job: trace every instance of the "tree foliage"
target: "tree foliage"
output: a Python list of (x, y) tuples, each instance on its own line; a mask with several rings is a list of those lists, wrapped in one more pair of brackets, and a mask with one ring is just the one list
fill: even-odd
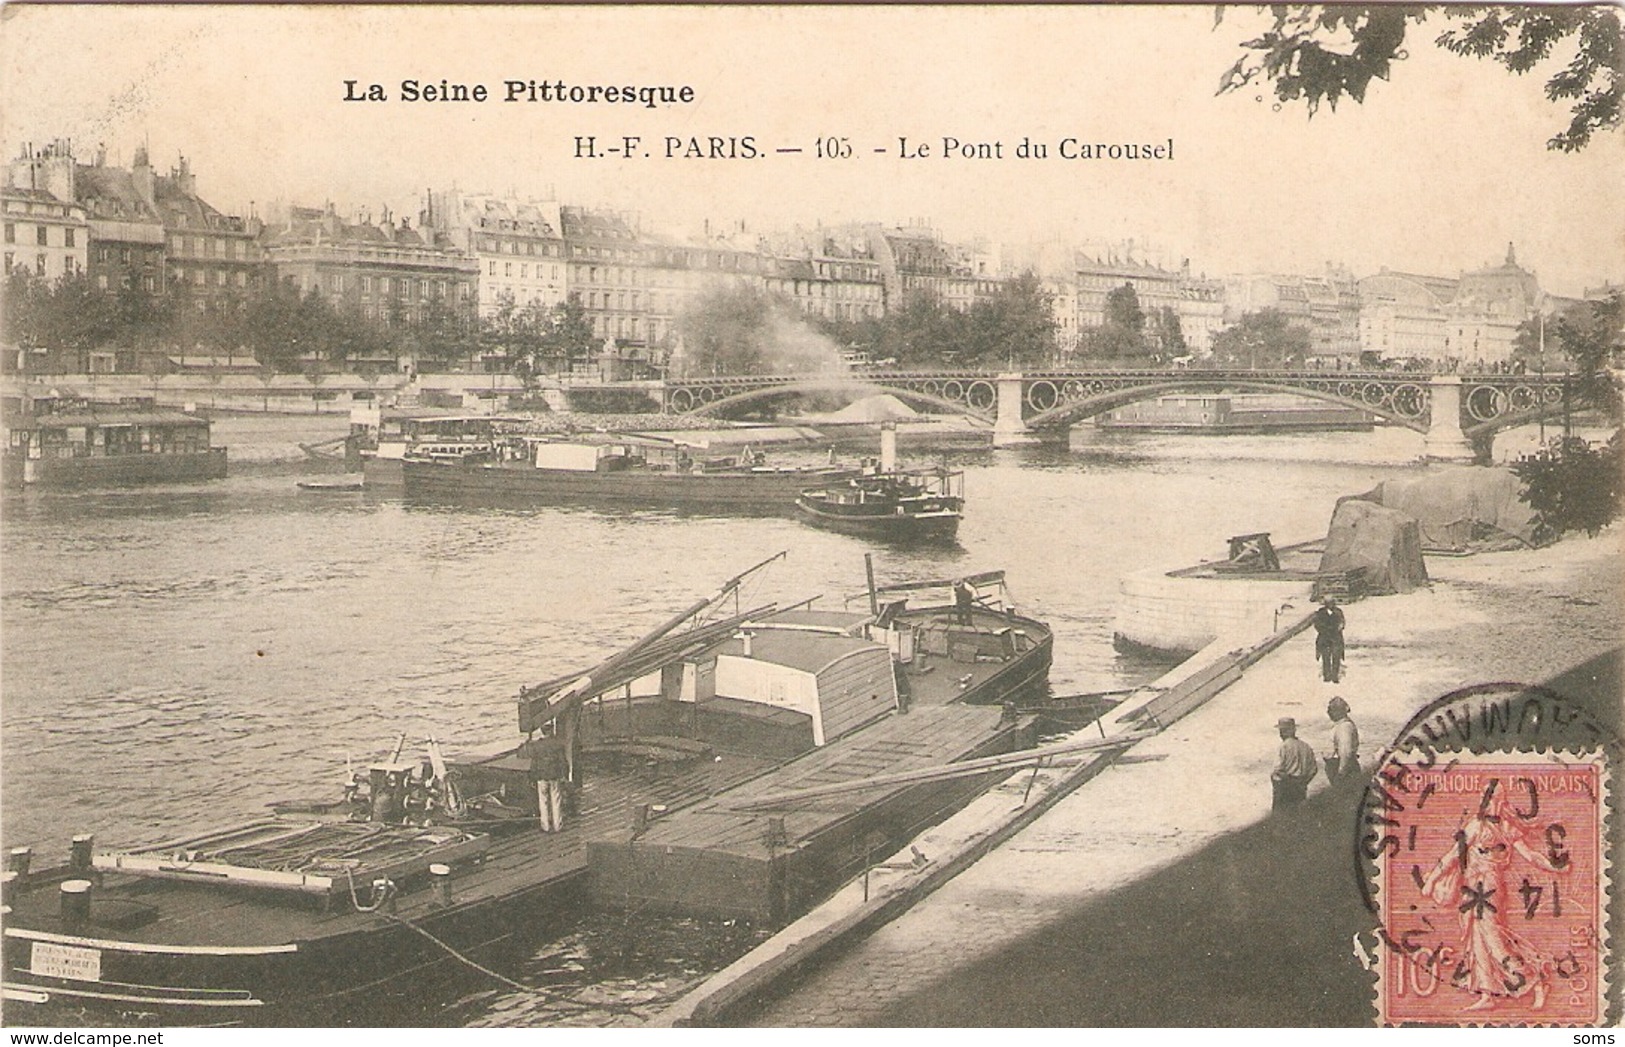
[(854, 321), (815, 319), (811, 323), (838, 344), (867, 350), (873, 360), (893, 360), (904, 367), (932, 367), (947, 366), (992, 367), (1049, 364), (1057, 351), (1052, 295), (1030, 270), (1007, 281), (994, 293), (977, 300), (966, 310), (957, 310), (933, 294), (916, 292), (886, 313), (885, 318)]
[(1301, 365), (1310, 350), (1311, 340), (1309, 331), (1300, 324), (1293, 323), (1285, 313), (1272, 307), (1244, 314), (1238, 321), (1215, 336), (1212, 348), (1213, 361), (1221, 366), (1271, 368)]
[[(1407, 57), (1404, 45), (1412, 23), (1419, 25), (1433, 14), (1449, 23), (1433, 43), (1457, 55), (1492, 59), (1516, 75), (1529, 72), (1563, 48), (1572, 53), (1567, 63), (1547, 78), (1543, 92), (1549, 100), (1570, 104), (1569, 126), (1548, 140), (1548, 148), (1569, 152), (1584, 148), (1595, 134), (1621, 126), (1621, 26), (1617, 10), (1608, 6), (1358, 5), (1272, 5), (1272, 24), (1259, 36), (1240, 43), (1245, 52), (1221, 78), (1219, 94), (1243, 89), (1256, 82), (1270, 81), (1280, 102), (1304, 101), (1311, 117), (1323, 102), (1334, 108), (1344, 96), (1362, 103), (1372, 79), (1389, 79), (1394, 63)], [(1216, 24), (1223, 21), (1224, 7), (1219, 7)]]
[(1621, 433), (1617, 431), (1607, 443), (1598, 447), (1581, 438), (1571, 437), (1555, 440), (1552, 446), (1512, 464), (1511, 469), (1526, 485), (1519, 497), (1537, 513), (1537, 535), (1553, 539), (1569, 531), (1582, 530), (1592, 537), (1620, 515), (1622, 487)]
[(1625, 295), (1616, 292), (1603, 299), (1582, 301), (1544, 320), (1544, 354), (1540, 349), (1542, 319), (1534, 317), (1520, 326), (1514, 345), (1515, 353), (1528, 362), (1563, 363), (1574, 371), (1573, 387), (1576, 399), (1601, 411), (1616, 423), (1621, 420), (1622, 412), (1619, 394), (1608, 368), (1625, 361)]
[(1102, 360), (1137, 363), (1156, 363), (1158, 346), (1146, 335), (1146, 315), (1139, 301), (1138, 295), (1131, 283), (1126, 283), (1108, 292), (1104, 305), (1104, 324), (1083, 330), (1080, 334), (1080, 349), (1084, 355)]

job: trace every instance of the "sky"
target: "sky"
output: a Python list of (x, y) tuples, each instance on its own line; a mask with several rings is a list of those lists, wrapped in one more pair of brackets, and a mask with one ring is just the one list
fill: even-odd
[[(744, 222), (750, 231), (799, 224), (925, 219), (953, 238), (1135, 243), (1141, 257), (1206, 273), (1317, 272), (1334, 262), (1363, 275), (1387, 268), (1447, 276), (1501, 262), (1509, 240), (1548, 290), (1565, 295), (1625, 277), (1624, 136), (1611, 133), (1576, 155), (1547, 151), (1545, 141), (1568, 123), (1564, 111), (1543, 99), (1541, 71), (1520, 78), (1491, 63), (1452, 56), (1431, 44), (1439, 25), (1413, 28), (1406, 59), (1364, 101), (1308, 117), (1301, 106), (1276, 107), (1267, 90), (1215, 96), (1220, 77), (1260, 22), (1253, 8), (1232, 9), (1216, 28), (1212, 6), (1040, 7), (219, 7), (11, 6), (0, 9), (0, 144), (11, 157), (25, 144), (71, 137), (82, 160), (101, 142), (120, 165), (144, 142), (161, 172), (186, 155), (205, 199), (232, 214), (287, 201), (416, 216), (426, 187), (505, 192), (637, 212), (655, 229)], [(660, 107), (499, 102), (504, 79), (693, 87), (694, 102)], [(1171, 161), (1062, 160), (1057, 146), (1067, 136), (1089, 142), (1175, 142)], [(747, 159), (666, 159), (665, 138), (751, 138), (760, 155)], [(405, 102), (399, 87), (407, 79), (487, 85), (486, 103)], [(941, 154), (943, 138), (1000, 145), (1001, 160), (898, 156), (901, 137)], [(576, 156), (576, 138), (588, 134), (601, 146), (638, 135), (635, 158)], [(384, 85), (390, 102), (345, 102), (345, 80)], [(818, 140), (845, 139), (851, 157), (818, 158)], [(1044, 160), (1014, 156), (1023, 137), (1050, 149)]]

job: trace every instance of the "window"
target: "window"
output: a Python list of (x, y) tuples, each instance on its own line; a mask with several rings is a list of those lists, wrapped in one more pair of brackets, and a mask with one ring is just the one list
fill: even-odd
[(36, 230), (36, 241), (39, 246), (49, 246), (48, 227), (41, 225)]
[(493, 260), (491, 260), (488, 265), (488, 276), (496, 276), (496, 267), (497, 263)]
[(4, 225), (4, 243), (16, 243), (16, 228), (15, 223), (7, 222)]
[(13, 252), (5, 252), (4, 257), (4, 269), (7, 274), (13, 269), (15, 262), (15, 257)]
[(235, 282), (238, 287), (246, 287), (247, 281), (247, 273), (240, 271), (235, 274)]
[(513, 263), (509, 262), (505, 262), (503, 276), (512, 278), (513, 273)]
[(64, 229), (64, 246), (68, 247), (72, 247), (76, 246), (75, 241), (75, 230), (71, 228)]
[(371, 295), (373, 288), (373, 277), (364, 274), (360, 279), (361, 281), (361, 290), (364, 295)]

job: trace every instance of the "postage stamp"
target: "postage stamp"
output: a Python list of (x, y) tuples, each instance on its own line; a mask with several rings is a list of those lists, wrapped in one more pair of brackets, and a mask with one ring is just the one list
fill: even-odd
[(1417, 761), (1391, 755), (1370, 788), (1382, 812), (1375, 885), (1380, 919), (1377, 1000), (1379, 1025), (1595, 1026), (1604, 1020), (1608, 975), (1607, 906), (1610, 866), (1605, 838), (1609, 784), (1607, 762), (1601, 749), (1579, 755), (1563, 752), (1438, 753)]

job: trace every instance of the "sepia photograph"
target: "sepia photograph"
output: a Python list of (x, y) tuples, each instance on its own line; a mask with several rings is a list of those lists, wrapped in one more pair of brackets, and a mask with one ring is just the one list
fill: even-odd
[(1611, 1028), (1621, 1021), (1621, 861), (1625, 263), (1620, 8), (1600, 5), (312, 5), (17, 2), (0, 7), (0, 428), (0, 923), (4, 1026), (161, 1035), (189, 1027), (431, 1029), (455, 1042), (488, 1029), (992, 1028)]

